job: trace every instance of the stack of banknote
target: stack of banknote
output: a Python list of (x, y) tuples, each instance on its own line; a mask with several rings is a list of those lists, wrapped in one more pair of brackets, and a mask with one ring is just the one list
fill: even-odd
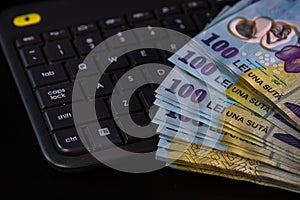
[(158, 106), (158, 110), (152, 120), (157, 125), (157, 129), (160, 139), (156, 156), (170, 167), (178, 169), (227, 177), (285, 189), (300, 193), (300, 33), (300, 1), (290, 0), (264, 0), (258, 1), (244, 0), (231, 7), (225, 7), (209, 25), (202, 31), (173, 55), (169, 59), (175, 66), (156, 91), (156, 99), (154, 104)]

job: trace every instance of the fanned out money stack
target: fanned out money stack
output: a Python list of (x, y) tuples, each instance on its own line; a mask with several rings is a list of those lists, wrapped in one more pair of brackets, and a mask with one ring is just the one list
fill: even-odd
[(244, 0), (231, 7), (224, 10), (200, 33), (168, 59), (176, 65), (167, 77), (156, 91), (155, 105), (159, 107), (152, 121), (158, 125), (157, 132), (160, 136), (157, 153), (157, 159), (164, 161), (171, 167), (178, 169), (221, 176), (234, 179), (248, 181), (264, 185), (282, 188), (296, 192), (300, 192), (300, 58), (300, 1), (290, 0), (268, 0), (256, 1)]

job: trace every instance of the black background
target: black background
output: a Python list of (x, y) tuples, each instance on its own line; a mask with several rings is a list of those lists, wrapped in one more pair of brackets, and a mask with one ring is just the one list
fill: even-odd
[[(179, 171), (166, 168), (155, 172), (143, 174), (131, 174), (120, 172), (107, 168), (103, 168), (78, 174), (67, 174), (59, 172), (51, 168), (46, 162), (41, 153), (34, 135), (32, 128), (9, 70), (5, 59), (1, 50), (0, 55), (1, 117), (5, 120), (1, 122), (1, 173), (0, 180), (2, 184), (1, 191), (1, 196), (7, 195), (11, 198), (19, 195), (23, 198), (28, 197), (49, 198), (62, 197), (75, 198), (73, 197), (102, 199), (123, 198), (154, 199), (266, 199), (299, 199), (299, 194), (294, 193), (279, 189), (261, 186), (251, 183), (230, 180), (225, 178), (200, 174)], [(32, 0), (11, 0), (0, 7), (2, 11), (8, 7), (22, 3), (33, 2)]]

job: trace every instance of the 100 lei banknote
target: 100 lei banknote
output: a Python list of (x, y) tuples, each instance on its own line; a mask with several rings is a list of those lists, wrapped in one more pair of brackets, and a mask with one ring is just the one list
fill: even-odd
[[(166, 138), (162, 138), (157, 147), (163, 148), (166, 152), (161, 151), (160, 153), (158, 149), (156, 156), (167, 158), (169, 158), (171, 162), (173, 160), (184, 161), (187, 166), (189, 163), (193, 165), (200, 161), (200, 163), (205, 162), (209, 163), (207, 159), (211, 162), (212, 166), (214, 166), (213, 161), (220, 161), (221, 165), (216, 164), (215, 166), (226, 169), (226, 165), (222, 165), (222, 162), (233, 162), (230, 164), (234, 165), (236, 164), (236, 167), (240, 166), (240, 170), (246, 170), (243, 172), (254, 175), (258, 171), (266, 173), (275, 175), (282, 181), (287, 179), (294, 183), (299, 185), (300, 181), (300, 176), (286, 171), (283, 171), (275, 167), (270, 166), (255, 160), (243, 157), (236, 154), (222, 151), (201, 145), (196, 144), (192, 143), (191, 144), (183, 143), (179, 143), (173, 140), (170, 140)], [(248, 160), (249, 164), (243, 163), (247, 165), (239, 164), (234, 162), (234, 161), (243, 160), (245, 161)], [(264, 167), (259, 170), (253, 166), (251, 169), (251, 163), (256, 163), (256, 166), (260, 165)], [(181, 158), (185, 154), (192, 156), (191, 159), (186, 160)], [(233, 158), (227, 161), (221, 159), (228, 156)], [(234, 167), (229, 169), (235, 170)], [(176, 153), (172, 155), (172, 152), (176, 152)], [(249, 167), (249, 169), (246, 168), (246, 166)], [(176, 158), (179, 157), (179, 159)], [(234, 159), (237, 158), (237, 160)]]
[(203, 117), (217, 122), (224, 122), (237, 128), (246, 131), (263, 139), (277, 146), (286, 151), (298, 156), (300, 155), (299, 148), (299, 139), (298, 139), (282, 130), (264, 119), (255, 115), (248, 110), (239, 107), (229, 103), (225, 97), (217, 91), (205, 85), (198, 80), (190, 76), (185, 72), (175, 67), (170, 73), (168, 77), (167, 77), (156, 91), (160, 95), (168, 99), (170, 99), (188, 107)]
[[(298, 31), (299, 23), (299, 13), (300, 3), (296, 1), (288, 0), (277, 1), (275, 2), (267, 0), (250, 5), (241, 12), (238, 12), (219, 23), (203, 31), (194, 38), (197, 44), (195, 47), (199, 49), (231, 71), (238, 77), (240, 81), (257, 90), (261, 95), (275, 104), (291, 92), (299, 90), (299, 81), (298, 83), (300, 69), (299, 65), (300, 53), (299, 35)], [(283, 111), (291, 110), (293, 112), (298, 110), (290, 109), (286, 106), (279, 109)], [(295, 118), (288, 119), (297, 125)], [(293, 104), (298, 105), (294, 102), (288, 102)], [(265, 11), (268, 7), (268, 12)]]
[(225, 94), (244, 106), (271, 122), (279, 126), (286, 131), (294, 135), (300, 135), (299, 131), (297, 130), (287, 122), (287, 120), (274, 110), (272, 106), (262, 99), (262, 98), (241, 85), (240, 82), (238, 85), (238, 78), (233, 75), (228, 71), (219, 66), (212, 60), (204, 56), (199, 52), (197, 52), (197, 49), (193, 49), (191, 44), (194, 41), (191, 41), (185, 45), (171, 57), (168, 59), (173, 63), (180, 68), (190, 73), (207, 84), (213, 87), (219, 91)]
[[(245, 140), (249, 141), (252, 144), (262, 146), (283, 156), (299, 164), (300, 157), (281, 148), (278, 144), (274, 145), (274, 144), (256, 135), (232, 126), (225, 123), (216, 123), (208, 120), (202, 116), (201, 116), (195, 111), (187, 107), (176, 105), (176, 102), (172, 102), (172, 100), (165, 100), (167, 99), (161, 100), (160, 96), (155, 102), (156, 105), (167, 110), (171, 110), (173, 112), (180, 115), (182, 117), (187, 117), (193, 120), (198, 121), (206, 125), (208, 127), (213, 129), (213, 134), (211, 130), (208, 132), (210, 137), (217, 139), (213, 144), (217, 144), (222, 143), (223, 140), (226, 140), (226, 136), (218, 135), (219, 131), (217, 130), (222, 130), (229, 133), (233, 135), (233, 137), (237, 137), (244, 141)], [(177, 126), (184, 129), (184, 123), (180, 122)], [(189, 127), (189, 130), (192, 129), (192, 132), (195, 132), (195, 127)], [(208, 138), (205, 138), (204, 142), (208, 142), (205, 140)], [(223, 146), (220, 146), (221, 151)], [(233, 142), (235, 141), (230, 141)]]
[(241, 134), (237, 132), (228, 130), (227, 131), (220, 130), (203, 123), (171, 111), (160, 108), (152, 121), (154, 123), (158, 124), (157, 132), (161, 135), (177, 140), (181, 140), (187, 142), (200, 144), (224, 151), (230, 152), (266, 163), (294, 173), (299, 175), (300, 164), (300, 160), (297, 162), (288, 158), (285, 154), (274, 149), (259, 141)]
[[(183, 170), (188, 168), (201, 173), (210, 172), (207, 174), (213, 174), (238, 180), (251, 181), (255, 183), (277, 187), (294, 191), (295, 192), (299, 192), (299, 181), (293, 174), (282, 172), (274, 168), (264, 165), (259, 162), (230, 153), (218, 151), (211, 148), (199, 145), (193, 144), (182, 153), (175, 149), (182, 149), (175, 143), (163, 139), (157, 152), (157, 158), (164, 161), (172, 163), (172, 164), (168, 166), (172, 166)], [(178, 164), (181, 167), (176, 167)]]

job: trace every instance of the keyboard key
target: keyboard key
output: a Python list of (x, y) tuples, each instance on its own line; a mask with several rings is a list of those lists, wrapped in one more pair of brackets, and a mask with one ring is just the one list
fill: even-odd
[[(89, 124), (85, 129), (85, 133), (88, 137), (93, 149), (95, 150), (106, 149), (110, 147), (112, 147), (116, 145), (118, 146), (122, 144), (123, 144), (123, 142), (121, 138), (114, 122), (112, 118), (109, 120), (99, 121), (99, 124), (97, 123)], [(106, 139), (110, 140), (110, 142), (103, 139), (107, 137)], [(99, 130), (99, 125), (100, 123), (101, 128)]]
[(81, 24), (76, 26), (72, 28), (72, 30), (75, 35), (79, 35), (88, 33), (92, 32), (97, 31), (97, 27), (95, 23), (88, 23), (84, 24)]
[(153, 65), (153, 66), (143, 69), (145, 70), (144, 74), (146, 75), (148, 80), (151, 82), (158, 83), (162, 83), (163, 81), (167, 76), (171, 70), (172, 68), (163, 67), (163, 69), (161, 66), (154, 64)]
[(129, 71), (129, 69), (124, 69), (126, 70), (120, 70), (112, 74), (112, 79), (115, 85), (119, 80), (125, 73)]
[(25, 36), (17, 40), (16, 43), (17, 47), (22, 47), (28, 45), (32, 45), (41, 44), (42, 42), (42, 41), (39, 35), (35, 34), (32, 35), (26, 36)]
[(104, 30), (103, 33), (104, 37), (107, 38), (115, 35), (119, 33), (119, 32), (123, 32), (130, 29), (130, 27), (126, 25), (125, 25), (115, 28), (107, 30)]
[(61, 64), (54, 64), (56, 65), (44, 66), (28, 69), (28, 76), (33, 88), (54, 84), (62, 82), (67, 82), (68, 80), (67, 76)]
[(165, 17), (176, 14), (179, 14), (181, 11), (179, 7), (174, 5), (170, 6), (165, 6), (161, 8), (155, 10), (155, 14), (160, 18)]
[[(63, 84), (58, 86), (49, 87), (47, 88), (37, 89), (36, 94), (37, 99), (39, 103), (41, 109), (49, 108), (50, 107), (57, 106), (72, 102), (72, 96), (73, 84), (69, 84), (71, 83), (67, 84)], [(76, 101), (83, 100), (84, 98), (82, 94), (81, 93), (73, 100)]]
[(56, 29), (58, 30), (54, 30), (43, 33), (44, 38), (48, 41), (57, 40), (61, 39), (70, 38), (70, 35), (68, 30), (66, 29)]
[(215, 15), (213, 11), (211, 10), (205, 10), (198, 12), (192, 15), (192, 17), (196, 23), (199, 29), (202, 30), (207, 23), (212, 21)]
[(201, 1), (191, 1), (183, 4), (184, 9), (186, 13), (191, 13), (189, 12), (202, 9), (206, 9), (210, 7), (209, 6), (208, 2), (204, 0), (199, 0)]
[(37, 46), (33, 47), (26, 47), (21, 49), (20, 52), (21, 59), (23, 63), (23, 64), (26, 68), (38, 65), (41, 65), (45, 63), (45, 61), (40, 48)]
[(76, 77), (79, 70), (81, 72), (79, 76), (78, 74), (78, 78), (82, 78), (88, 76), (93, 75), (98, 73), (97, 68), (96, 70), (94, 66), (94, 68), (90, 68), (87, 64), (83, 63), (83, 60), (81, 59), (74, 59), (76, 60), (71, 60), (67, 62), (66, 62), (65, 66), (68, 73), (70, 77), (71, 77), (74, 81)]
[(156, 41), (166, 36), (166, 33), (163, 31), (159, 31), (159, 32), (153, 29), (153, 27), (162, 27), (162, 26), (159, 21), (145, 21), (147, 22), (143, 22), (135, 24), (134, 27), (137, 28), (143, 27), (147, 29), (140, 30), (134, 33), (136, 34), (138, 39), (143, 42), (151, 40)]
[(168, 58), (176, 52), (184, 45), (188, 42), (186, 41), (185, 41), (181, 38), (170, 37), (168, 40), (162, 40), (157, 43), (157, 45), (161, 48), (159, 49), (164, 49), (168, 51), (160, 51), (160, 52), (166, 62)]
[(116, 95), (116, 102), (113, 102), (109, 101), (108, 103), (111, 107), (111, 109), (114, 114), (119, 116), (120, 115), (128, 114), (128, 109), (130, 114), (135, 112), (142, 111), (142, 107), (135, 93), (133, 94), (127, 100), (127, 95), (125, 91), (124, 93)]
[[(130, 132), (137, 133), (136, 132), (134, 129), (134, 127), (129, 127), (127, 123), (126, 122), (126, 118), (125, 118), (122, 116), (118, 118), (118, 120), (120, 124), (119, 129), (120, 127), (122, 134), (123, 132), (126, 143), (130, 143), (135, 142), (142, 140), (148, 139), (152, 137), (152, 136), (153, 135), (149, 135), (149, 132), (140, 132), (138, 133), (140, 137), (136, 137), (131, 135)], [(138, 112), (138, 113), (131, 114), (131, 117), (133, 121), (136, 125), (137, 126), (143, 127), (149, 125), (150, 121), (148, 117), (142, 112)], [(124, 130), (128, 130), (129, 132), (127, 133), (124, 132)], [(154, 132), (154, 131), (150, 133), (150, 134), (153, 134)]]
[[(121, 71), (114, 74), (113, 77), (116, 84), (118, 81), (118, 88), (120, 91), (124, 91), (138, 88), (145, 83), (145, 79), (142, 71), (138, 69), (133, 69), (135, 70), (130, 70), (126, 75), (124, 74), (128, 71)], [(122, 79), (119, 78), (123, 77), (122, 78)]]
[(141, 49), (139, 50), (138, 50), (128, 53), (128, 56), (131, 61), (131, 62), (134, 66), (146, 63), (149, 63), (155, 61), (157, 61), (161, 58), (155, 49)]
[(73, 116), (72, 109), (72, 105), (68, 105), (66, 106), (65, 106), (53, 109), (48, 111), (44, 113), (44, 117), (49, 130), (52, 131), (57, 129), (66, 128), (72, 126), (74, 126)]
[(110, 95), (113, 91), (113, 84), (109, 75), (107, 74), (106, 74), (102, 76), (99, 82), (94, 86), (88, 84), (91, 84), (87, 81), (82, 81), (82, 87), (85, 94), (88, 98), (91, 98), (93, 95), (93, 93), (96, 89), (96, 94), (94, 94), (96, 98), (97, 97), (107, 96)]
[(223, 7), (227, 5), (231, 6), (229, 5), (233, 5), (239, 0), (211, 0), (211, 4), (214, 5), (215, 5), (215, 7), (219, 10), (223, 8)]
[[(96, 63), (99, 68), (101, 68), (100, 71), (111, 72), (117, 70), (123, 69), (129, 67), (129, 63), (127, 58), (126, 55), (121, 55), (123, 56), (118, 57), (113, 54), (106, 56), (106, 60), (101, 60), (100, 57), (95, 56), (94, 58)], [(104, 66), (108, 68), (105, 69), (103, 68)]]
[[(61, 107), (53, 109), (52, 109), (44, 113), (44, 117), (48, 126), (49, 130), (51, 131), (72, 126), (74, 126), (74, 121), (73, 116), (72, 105), (68, 105)], [(95, 110), (96, 108), (97, 119), (103, 119), (111, 117), (110, 113), (103, 99), (99, 99), (95, 101)], [(91, 108), (87, 106), (85, 102), (80, 102), (82, 103), (76, 103), (76, 108), (81, 109), (83, 109), (76, 112), (80, 113), (91, 113), (94, 111), (92, 110), (87, 110), (87, 109)], [(89, 115), (85, 115), (84, 119), (80, 120), (82, 121), (77, 121), (78, 124), (86, 123), (88, 122), (92, 122), (94, 119), (90, 116)]]
[(122, 17), (112, 17), (100, 22), (100, 26), (101, 28), (106, 30), (115, 28), (120, 27), (126, 25), (126, 22), (124, 18)]
[(143, 106), (148, 110), (150, 109), (153, 104), (153, 103), (155, 100), (155, 92), (154, 92), (155, 90), (151, 88), (147, 87), (140, 89), (140, 93), (139, 94), (140, 98), (142, 101)]
[(46, 56), (51, 63), (61, 60), (63, 60), (77, 56), (72, 45), (70, 41), (68, 40), (60, 40), (58, 41), (54, 41), (46, 44), (46, 45), (44, 48), (44, 50), (46, 54)]
[[(122, 32), (124, 31), (122, 27), (122, 31), (121, 29), (113, 30), (106, 32), (105, 33), (106, 36), (116, 36), (108, 42), (109, 47), (113, 48), (111, 49), (122, 47), (126, 47), (136, 43), (136, 39), (132, 32)], [(123, 28), (126, 29), (128, 28)]]
[(149, 20), (154, 18), (153, 14), (151, 12), (147, 11), (142, 11), (144, 12), (136, 12), (131, 14), (126, 17), (128, 17), (128, 21), (131, 23), (135, 23), (136, 22)]
[(131, 114), (132, 119), (137, 125), (142, 127), (145, 126), (149, 125), (150, 121), (148, 117), (142, 112), (137, 113)]
[(109, 111), (107, 107), (104, 99), (97, 99), (95, 102), (95, 106), (97, 118), (101, 120), (111, 117), (110, 111)]
[(184, 33), (192, 32), (197, 30), (196, 27), (193, 22), (191, 18), (187, 16), (178, 16), (173, 18), (164, 20), (163, 23), (166, 28), (168, 28)]
[(66, 155), (78, 155), (82, 154), (87, 153), (87, 149), (85, 147), (82, 142), (82, 138), (79, 137), (75, 128), (67, 128), (69, 129), (64, 129), (59, 131), (55, 131), (52, 136), (52, 137), (54, 144), (59, 152)]
[(136, 23), (134, 25), (135, 28), (146, 27), (162, 27), (161, 23), (159, 21), (155, 20), (150, 20), (152, 21), (147, 21)]
[(99, 44), (102, 42), (102, 38), (101, 38), (99, 33), (97, 32), (94, 33), (78, 37), (76, 39), (74, 42), (76, 47), (77, 47), (78, 52), (82, 55), (87, 55), (92, 50)]

